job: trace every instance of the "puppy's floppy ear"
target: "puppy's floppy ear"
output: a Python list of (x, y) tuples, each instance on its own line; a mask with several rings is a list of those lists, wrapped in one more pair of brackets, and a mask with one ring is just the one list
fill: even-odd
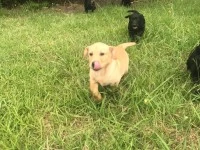
[(88, 54), (88, 52), (89, 48), (87, 46), (84, 51), (84, 57), (87, 58)]
[(131, 15), (127, 15), (126, 17), (125, 15), (125, 18), (129, 18), (130, 16)]

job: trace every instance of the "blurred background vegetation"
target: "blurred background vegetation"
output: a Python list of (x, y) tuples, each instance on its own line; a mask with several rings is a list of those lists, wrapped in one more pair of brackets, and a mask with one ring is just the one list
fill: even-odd
[[(19, 6), (24, 4), (28, 4), (32, 6), (37, 8), (48, 7), (52, 7), (56, 5), (60, 5), (75, 4), (83, 4), (84, 0), (0, 0), (0, 8), (5, 8), (10, 9), (15, 8)], [(110, 4), (114, 4), (119, 5), (121, 2), (121, 0), (95, 0), (97, 6), (101, 6)], [(134, 2), (147, 2), (158, 1), (162, 1), (160, 0), (131, 0)], [(168, 0), (161, 0), (164, 1), (170, 1)]]

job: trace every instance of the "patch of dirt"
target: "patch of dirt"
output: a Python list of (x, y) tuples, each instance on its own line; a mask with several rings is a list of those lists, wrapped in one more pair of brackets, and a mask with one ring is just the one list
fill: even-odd
[(47, 113), (43, 118), (42, 122), (43, 124), (44, 131), (45, 135), (49, 136), (51, 134), (53, 129), (52, 130), (52, 125), (50, 119), (50, 113)]
[(75, 4), (71, 3), (66, 3), (68, 4), (61, 5), (57, 4), (57, 5), (51, 8), (53, 10), (58, 12), (73, 13), (77, 13), (84, 12), (84, 8), (83, 4), (73, 3)]

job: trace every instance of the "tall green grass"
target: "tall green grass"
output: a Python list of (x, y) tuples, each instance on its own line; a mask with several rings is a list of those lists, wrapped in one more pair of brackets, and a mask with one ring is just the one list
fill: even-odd
[(54, 12), (50, 10), (28, 11), (22, 8), (8, 11), (3, 9), (0, 10), (0, 97), (0, 149), (81, 149), (85, 150), (132, 149), (198, 149), (200, 145), (200, 107), (198, 102), (192, 102), (199, 99), (200, 95), (194, 95), (191, 91), (193, 87), (186, 69), (185, 63), (190, 52), (200, 39), (200, 29), (199, 0), (175, 0), (170, 2), (139, 3), (133, 7), (143, 13), (146, 19), (146, 30), (144, 36), (136, 46), (127, 49), (130, 59), (130, 69), (117, 88), (100, 88), (104, 98), (101, 104), (95, 104), (89, 92), (89, 70), (87, 60), (83, 59), (83, 51), (85, 47), (98, 41), (113, 45), (129, 41), (127, 29), (128, 20), (124, 18), (127, 14), (127, 8), (116, 6), (107, 6), (99, 9), (93, 13), (88, 14), (82, 13), (71, 14)]

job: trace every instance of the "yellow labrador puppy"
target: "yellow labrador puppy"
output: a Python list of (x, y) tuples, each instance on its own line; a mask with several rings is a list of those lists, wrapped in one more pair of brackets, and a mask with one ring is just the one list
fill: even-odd
[(98, 83), (102, 86), (111, 85), (118, 85), (123, 75), (128, 72), (129, 58), (127, 53), (125, 50), (127, 47), (132, 46), (136, 44), (135, 42), (124, 43), (117, 46), (109, 46), (103, 43), (99, 42), (91, 45), (85, 48), (84, 52), (84, 56), (89, 58), (90, 76), (90, 89), (93, 95), (96, 99), (101, 100), (101, 95), (98, 90)]

